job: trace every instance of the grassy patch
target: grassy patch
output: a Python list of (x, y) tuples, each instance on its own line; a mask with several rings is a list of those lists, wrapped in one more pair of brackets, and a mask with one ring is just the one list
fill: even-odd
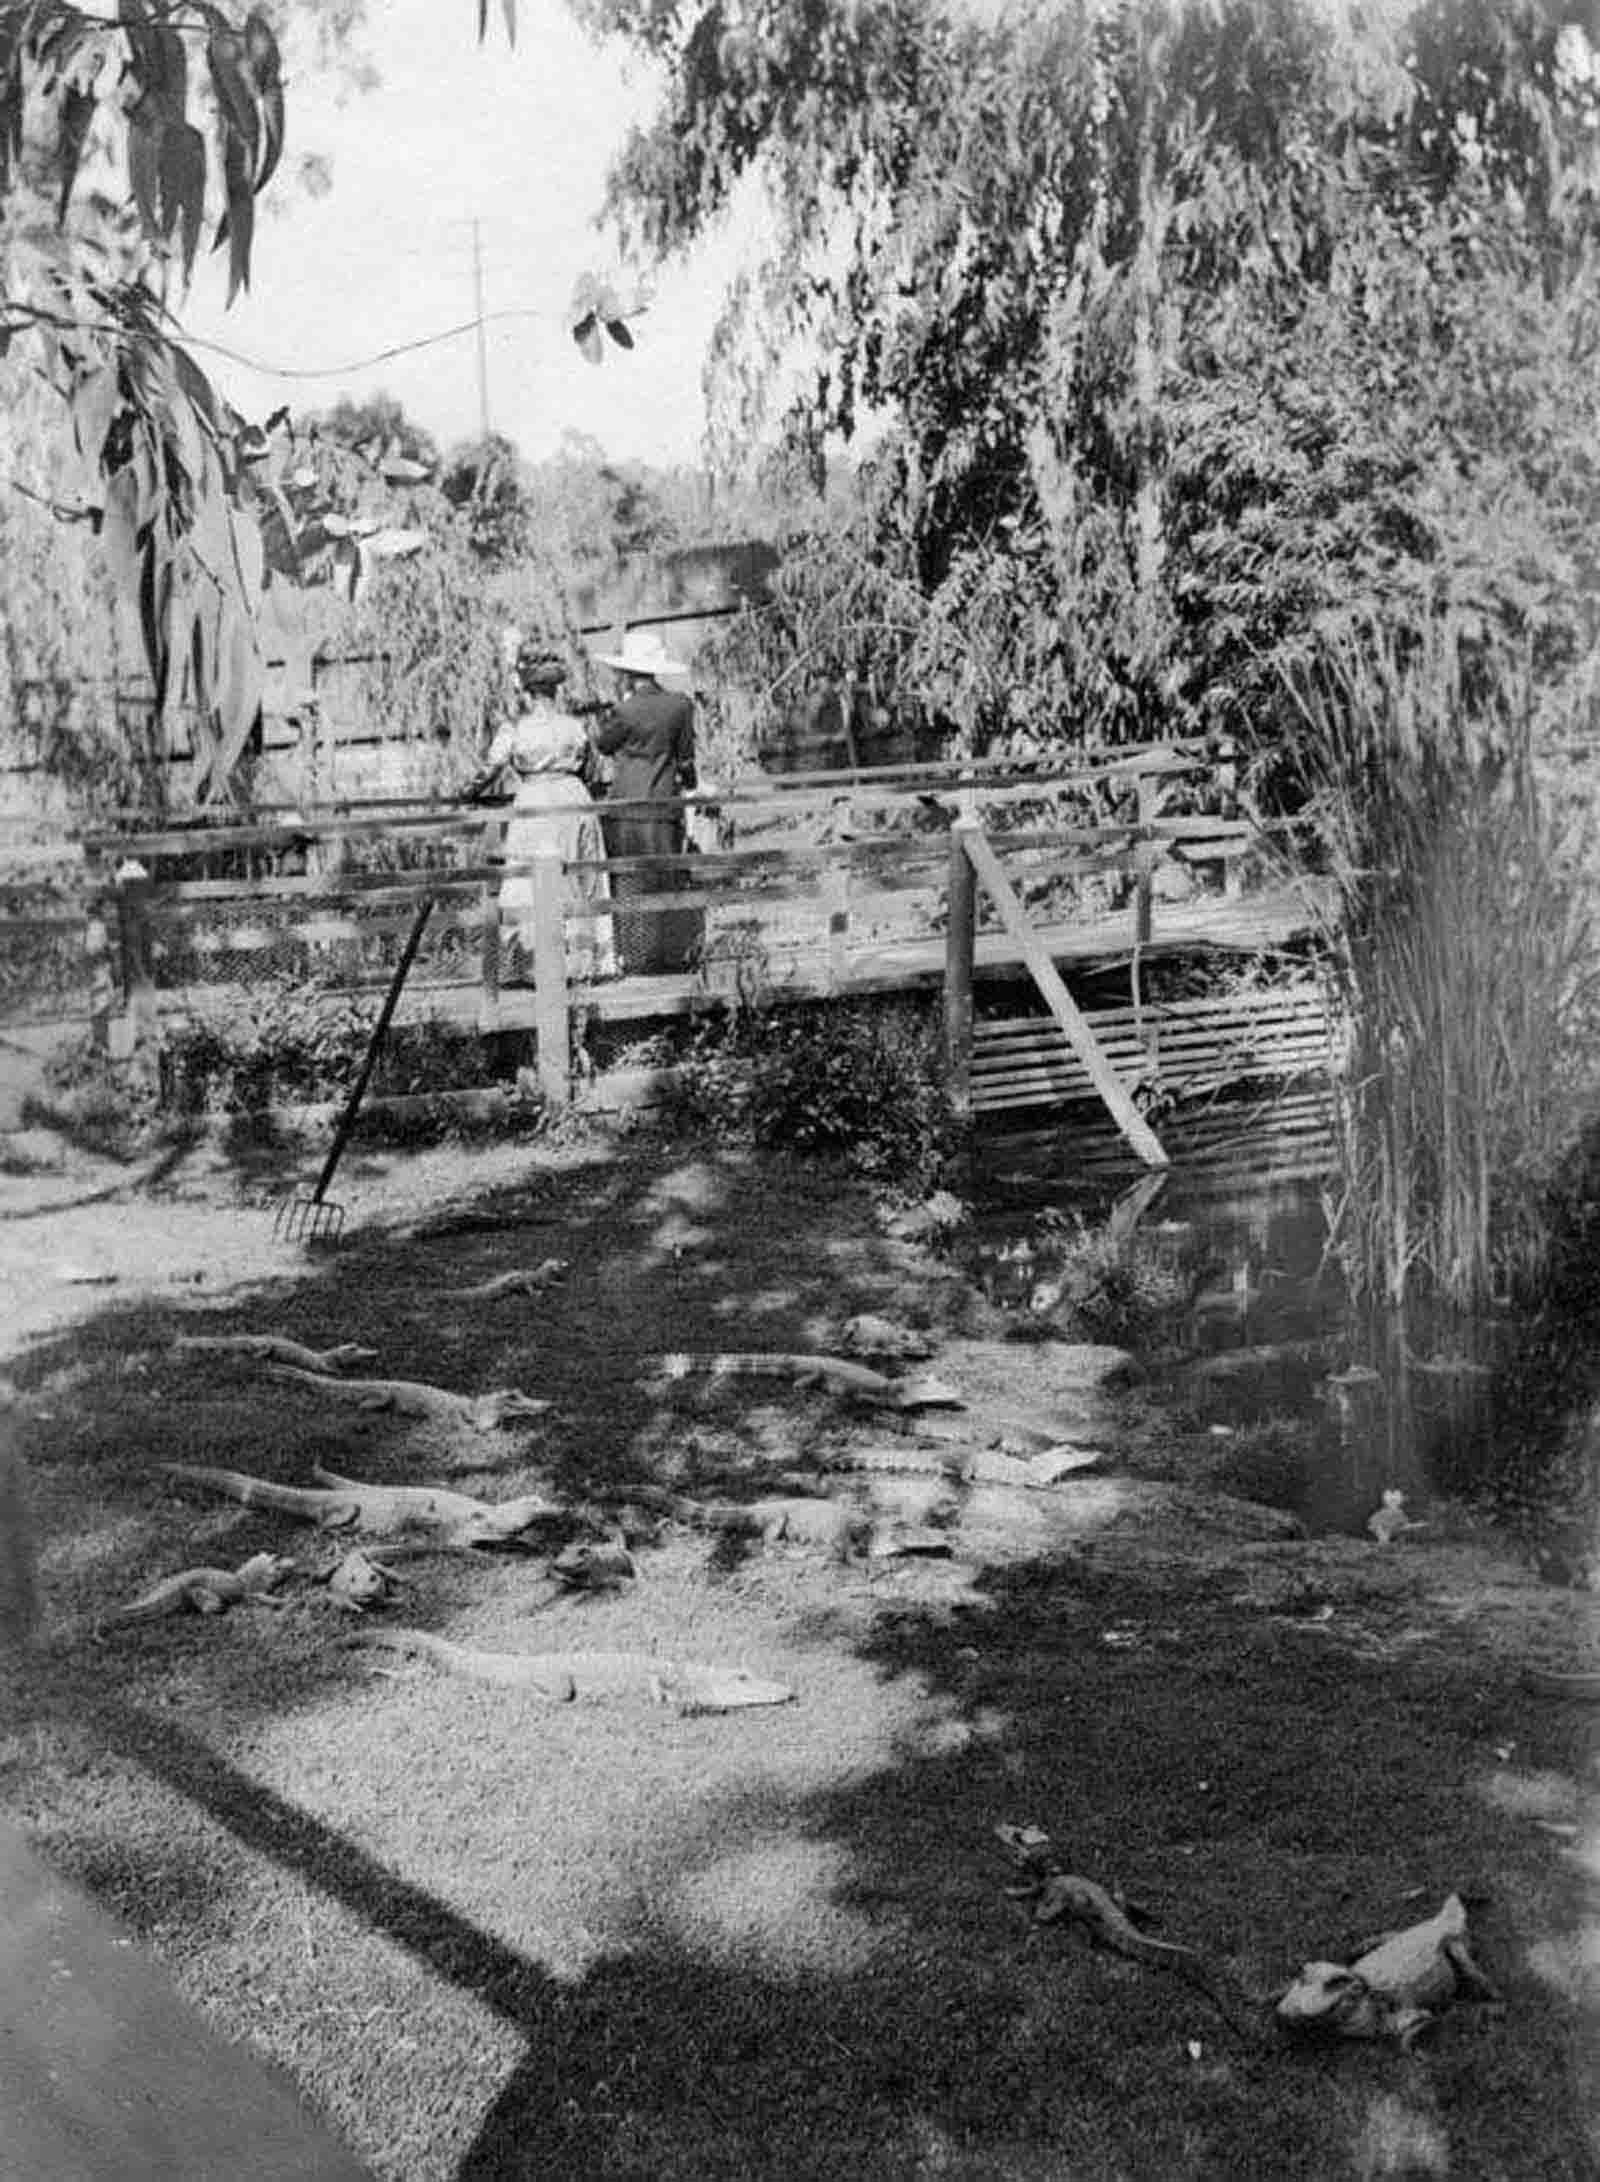
[[(136, 1924), (216, 2021), (281, 2059), (379, 2174), (408, 2182), (518, 2175), (1123, 2177), (1593, 2174), (1593, 2114), (1585, 2114), (1582, 1875), (1529, 1812), (1575, 1814), (1594, 1781), (1581, 1719), (1525, 1700), (1490, 1614), (1422, 1612), (1391, 1559), (1384, 1588), (1351, 1589), (1335, 1548), (1262, 1547), (1208, 1563), (1192, 1537), (1092, 1532), (957, 1570), (755, 1553), (725, 1558), (677, 1530), (644, 1547), (633, 1592), (554, 1603), (533, 1561), (414, 1562), (404, 1618), (497, 1649), (638, 1646), (740, 1662), (793, 1683), (801, 1702), (783, 1712), (694, 1721), (631, 1706), (547, 1708), (371, 1655), (322, 1599), (88, 1640), (96, 1610), (179, 1565), (308, 1543), (278, 1517), (176, 1495), (156, 1464), (199, 1460), (303, 1482), (312, 1462), (396, 1481), (437, 1477), (496, 1498), (536, 1483), (602, 1501), (649, 1477), (737, 1490), (825, 1454), (855, 1425), (824, 1399), (746, 1382), (660, 1394), (640, 1374), (669, 1349), (824, 1347), (850, 1310), (899, 1313), (947, 1334), (946, 1370), (993, 1329), (945, 1265), (884, 1239), (861, 1198), (804, 1167), (680, 1146), (357, 1157), (348, 1192), (370, 1223), (328, 1257), (276, 1252), (262, 1211), (204, 1190), (0, 1227), (0, 1266), (18, 1303), (12, 1355), (44, 1529), (48, 1640), (25, 1713), (0, 1742), (0, 1796), (46, 1852)], [(1511, 1999), (1503, 2019), (1454, 2019), (1418, 2054), (1245, 2050), (1183, 1984), (1026, 1925), (989, 1836), (997, 1819), (1047, 1825), (1072, 1867), (1150, 1904), (1167, 1935), (1224, 1957), (1263, 1995), (1299, 1964), (1485, 1883), (1484, 1952)], [(517, 1383), (557, 1405), (548, 1426), (465, 1439), (346, 1408), (232, 1362), (175, 1355), (174, 1333), (238, 1328), (371, 1343), (387, 1369), (467, 1390)], [(572, 1263), (563, 1287), (490, 1305), (459, 1300), (461, 1287), (555, 1254)], [(97, 1251), (123, 1281), (46, 1307), (36, 1268)], [(1051, 1350), (994, 1343), (1018, 1402), (1050, 1389)], [(1301, 1609), (1297, 1555), (1319, 1556), (1334, 1626)]]

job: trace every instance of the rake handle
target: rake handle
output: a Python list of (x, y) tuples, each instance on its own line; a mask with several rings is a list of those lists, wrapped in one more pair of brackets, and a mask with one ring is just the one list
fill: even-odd
[(421, 902), (393, 975), (354, 1084), (339, 1121), (330, 1150), (311, 1197), (311, 1205), (320, 1205), (337, 1169), (402, 990), (434, 904), (431, 895)]

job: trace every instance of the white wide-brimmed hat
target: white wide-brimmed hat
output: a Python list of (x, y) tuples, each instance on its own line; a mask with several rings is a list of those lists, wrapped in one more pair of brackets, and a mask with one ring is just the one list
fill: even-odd
[(618, 653), (595, 655), (598, 664), (622, 671), (651, 676), (666, 674), (685, 674), (689, 671), (686, 664), (672, 657), (654, 630), (630, 629), (624, 632), (621, 649)]

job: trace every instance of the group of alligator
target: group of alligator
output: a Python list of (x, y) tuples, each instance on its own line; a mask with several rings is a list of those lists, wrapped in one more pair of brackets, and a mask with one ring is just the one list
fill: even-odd
[[(244, 1505), (284, 1513), (329, 1532), (395, 1542), (392, 1552), (488, 1550), (523, 1544), (546, 1526), (570, 1519), (572, 1511), (541, 1492), (492, 1503), (442, 1486), (371, 1483), (314, 1467), (310, 1484), (292, 1486), (209, 1465), (165, 1464), (166, 1474)], [(449, 1671), (558, 1702), (640, 1692), (694, 1714), (775, 1705), (793, 1698), (788, 1686), (738, 1668), (618, 1650), (507, 1654), (477, 1650), (416, 1629), (391, 1629), (374, 1641), (429, 1656)], [(278, 1333), (181, 1336), (174, 1346), (182, 1356), (233, 1356), (340, 1401), (460, 1432), (481, 1434), (534, 1422), (548, 1415), (551, 1404), (511, 1387), (468, 1396), (420, 1381), (356, 1375), (352, 1367), (373, 1362), (374, 1352), (349, 1343), (318, 1349)], [(825, 1550), (841, 1558), (949, 1552), (949, 1536), (938, 1522), (883, 1521), (822, 1491), (790, 1491), (743, 1501), (706, 1501), (647, 1485), (634, 1487), (632, 1500), (662, 1516), (702, 1529)], [(853, 1357), (788, 1353), (717, 1352), (661, 1356), (646, 1376), (659, 1385), (689, 1378), (775, 1377), (799, 1386), (819, 1385), (890, 1420), (965, 1406), (955, 1390), (929, 1377), (897, 1376)], [(1049, 1445), (1050, 1433), (1039, 1427), (1027, 1452), (1010, 1445), (975, 1448), (893, 1446), (862, 1450), (862, 1467), (918, 1471), (953, 1485), (971, 1476), (1040, 1487), (1096, 1459), (1092, 1451)], [(236, 1569), (188, 1568), (168, 1577), (109, 1617), (112, 1623), (147, 1620), (190, 1609), (212, 1616), (235, 1604), (279, 1604), (296, 1561), (262, 1552)], [(335, 1600), (356, 1610), (388, 1602), (403, 1581), (393, 1567), (357, 1546), (324, 1573)], [(551, 1574), (573, 1585), (600, 1583), (635, 1572), (626, 1541), (616, 1533), (570, 1545), (550, 1561)], [(845, 1338), (864, 1353), (903, 1364), (927, 1353), (926, 1344), (909, 1331), (864, 1316), (849, 1323)], [(549, 1260), (530, 1274), (498, 1276), (483, 1293), (546, 1286), (560, 1268)]]
[[(1138, 1911), (1096, 1882), (1061, 1869), (1040, 1829), (1001, 1824), (994, 1830), (1039, 1923), (1071, 1921), (1097, 1945), (1190, 1983), (1238, 2035), (1255, 2041), (1270, 2031), (1411, 2044), (1455, 2001), (1499, 1998), (1471, 1955), (1465, 1903), (1453, 1894), (1433, 1919), (1368, 1943), (1350, 1962), (1311, 1962), (1269, 2002), (1249, 1995), (1226, 1968), (1143, 1929)], [(880, 1369), (922, 1361), (928, 1351), (913, 1333), (863, 1317), (844, 1327), (840, 1343), (873, 1357), (740, 1352), (660, 1357), (647, 1375), (657, 1385), (691, 1377), (768, 1377), (827, 1388), (907, 1436), (849, 1457), (855, 1467), (930, 1475), (952, 1489), (978, 1482), (1042, 1491), (1100, 1460), (1097, 1450), (1053, 1437), (1047, 1425), (963, 1415), (961, 1432), (936, 1437), (922, 1428), (937, 1411), (967, 1411), (960, 1394), (936, 1379)], [(493, 1503), (442, 1487), (374, 1484), (315, 1468), (312, 1485), (290, 1486), (211, 1466), (164, 1464), (167, 1475), (249, 1506), (279, 1511), (335, 1534), (388, 1543), (389, 1556), (435, 1550), (484, 1551), (523, 1543), (573, 1512), (540, 1492)], [(731, 1666), (634, 1650), (482, 1651), (413, 1627), (369, 1629), (366, 1640), (430, 1659), (447, 1671), (553, 1703), (642, 1695), (689, 1715), (788, 1704), (795, 1694), (786, 1684)], [(352, 1375), (374, 1353), (348, 1344), (318, 1350), (276, 1333), (181, 1337), (181, 1354), (237, 1356), (336, 1399), (465, 1432), (486, 1433), (542, 1418), (550, 1405), (511, 1387), (469, 1397), (421, 1382)], [(945, 1509), (924, 1498), (922, 1523), (882, 1522), (862, 1507), (815, 1490), (710, 1502), (636, 1483), (630, 1499), (671, 1520), (762, 1541), (825, 1549), (838, 1557), (950, 1551)], [(234, 1570), (191, 1567), (165, 1579), (112, 1617), (125, 1623), (190, 1610), (213, 1616), (236, 1604), (279, 1605), (296, 1560), (262, 1551)], [(356, 1610), (388, 1602), (405, 1579), (358, 1544), (323, 1573), (336, 1600)], [(617, 1532), (554, 1555), (551, 1571), (586, 1584), (635, 1574), (626, 1538)]]

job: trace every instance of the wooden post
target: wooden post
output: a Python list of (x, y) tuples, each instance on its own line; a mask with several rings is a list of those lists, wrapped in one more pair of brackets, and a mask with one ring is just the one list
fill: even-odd
[(91, 1034), (96, 1049), (109, 1055), (116, 1034), (115, 1013), (118, 986), (108, 916), (114, 913), (114, 900), (101, 874), (89, 902), (85, 925), (84, 946), (88, 967)]
[(955, 820), (949, 834), (948, 914), (944, 992), (945, 1053), (949, 1092), (955, 1112), (963, 1120), (970, 1117), (972, 1101), (973, 991), (976, 921), (976, 877), (967, 842), (980, 831), (977, 820), (968, 813)]
[(826, 933), (828, 988), (832, 995), (846, 990), (849, 973), (850, 899), (850, 867), (846, 859), (835, 862), (830, 860), (823, 875), (822, 897), (827, 917)]
[(1153, 873), (1155, 861), (1153, 825), (1159, 809), (1159, 792), (1156, 781), (1150, 774), (1140, 771), (1136, 781), (1138, 841), (1135, 857), (1136, 871), (1134, 947), (1141, 950), (1150, 944), (1152, 928)]
[(153, 1039), (158, 1019), (152, 954), (151, 921), (152, 884), (144, 867), (130, 859), (117, 868), (115, 899), (119, 933), (120, 977), (123, 1005), (121, 1016), (109, 1024), (108, 1057), (121, 1063), (133, 1060)]
[(480, 955), (480, 990), (477, 1017), (477, 1028), (481, 1034), (492, 1034), (500, 1028), (501, 935), (498, 884), (490, 879), (484, 883), (481, 902)]
[[(484, 1035), (500, 1029), (501, 932), (499, 909), (500, 880), (491, 876), (484, 884), (482, 900), (480, 946), (480, 996), (478, 1012), (478, 1030)], [(501, 821), (491, 818), (484, 830), (482, 853), (486, 862), (492, 862), (499, 851), (504, 831)]]
[(1000, 911), (1001, 916), (1049, 1008), (1124, 1136), (1148, 1167), (1165, 1167), (1170, 1163), (1167, 1154), (1144, 1119), (1064, 985), (1049, 954), (1028, 921), (1025, 910), (980, 826), (973, 825), (969, 831), (959, 824), (951, 829)]
[(556, 845), (541, 843), (531, 863), (535, 944), (534, 948), (536, 1057), (540, 1090), (553, 1108), (566, 1108), (571, 1098), (571, 1041), (564, 924), (563, 859)]

